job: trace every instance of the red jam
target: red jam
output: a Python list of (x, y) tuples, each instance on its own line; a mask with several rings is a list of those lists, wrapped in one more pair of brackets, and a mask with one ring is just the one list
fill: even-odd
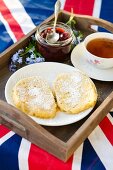
[(51, 28), (51, 25), (45, 23), (45, 26), (43, 23), (43, 25), (38, 28), (40, 29), (38, 29), (36, 34), (38, 35), (37, 37), (38, 51), (42, 54), (46, 61), (53, 61), (62, 62), (66, 59), (69, 58), (70, 53), (71, 49), (72, 33), (71, 29), (70, 28), (70, 27), (63, 23), (57, 23), (56, 31), (59, 35), (59, 40), (57, 41), (57, 45), (53, 44), (51, 44), (51, 45), (46, 42), (46, 37), (48, 32), (49, 33), (53, 32), (53, 25)]
[[(56, 31), (59, 35), (59, 40), (57, 41), (62, 41), (66, 40), (70, 37), (69, 33), (64, 30), (63, 28), (58, 27), (57, 26)], [(41, 32), (41, 36), (45, 39), (47, 35), (47, 33), (52, 33), (53, 32), (52, 28), (47, 28), (47, 29)]]

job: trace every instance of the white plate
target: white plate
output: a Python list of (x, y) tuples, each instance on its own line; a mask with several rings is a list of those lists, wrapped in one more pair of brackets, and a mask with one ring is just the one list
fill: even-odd
[(71, 60), (72, 64), (83, 72), (87, 74), (90, 77), (97, 80), (106, 81), (113, 81), (113, 68), (107, 69), (101, 69), (97, 68), (91, 64), (87, 62), (85, 58), (82, 54), (81, 49), (82, 51), (82, 43), (78, 45), (73, 49), (73, 50), (71, 54)]
[[(27, 66), (24, 67), (15, 72), (9, 79), (6, 84), (5, 89), (5, 95), (6, 99), (9, 104), (14, 105), (12, 98), (12, 89), (17, 82), (22, 79), (27, 77), (39, 75), (40, 76), (44, 79), (52, 86), (53, 81), (59, 73), (72, 72), (74, 72), (79, 69), (77, 69), (71, 66), (64, 64), (49, 62), (45, 62), (43, 63), (39, 63)], [(30, 117), (38, 123), (42, 125), (53, 126), (58, 126), (70, 124), (78, 121), (82, 119), (90, 113), (93, 108), (92, 107), (87, 110), (78, 114), (73, 115), (64, 113), (65, 112), (59, 112), (57, 113), (55, 118), (51, 119), (44, 119), (33, 117), (32, 116)]]

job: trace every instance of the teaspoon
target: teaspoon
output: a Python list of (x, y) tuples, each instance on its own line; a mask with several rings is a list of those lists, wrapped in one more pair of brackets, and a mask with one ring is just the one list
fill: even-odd
[(60, 11), (61, 6), (61, 2), (58, 0), (57, 0), (55, 4), (55, 9), (54, 14), (55, 12), (55, 18), (54, 22), (53, 31), (51, 33), (47, 33), (46, 40), (47, 43), (49, 44), (53, 44), (57, 42), (59, 38), (59, 34), (57, 33), (56, 32), (56, 25), (59, 11)]

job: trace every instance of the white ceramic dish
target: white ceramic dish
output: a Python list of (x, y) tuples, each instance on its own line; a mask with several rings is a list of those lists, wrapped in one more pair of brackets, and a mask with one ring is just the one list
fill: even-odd
[[(26, 77), (34, 76), (38, 75), (44, 78), (50, 85), (51, 87), (53, 81), (59, 73), (72, 72), (74, 72), (79, 69), (77, 69), (71, 66), (64, 64), (49, 62), (45, 62), (43, 63), (39, 63), (27, 66), (20, 69), (13, 74), (9, 79), (6, 84), (5, 89), (5, 95), (6, 99), (9, 104), (14, 105), (12, 98), (12, 89), (17, 82), (21, 79), (25, 78)], [(78, 114), (73, 115), (62, 112), (57, 112), (57, 114), (55, 118), (51, 119), (44, 119), (33, 117), (31, 117), (33, 120), (42, 125), (51, 126), (58, 126), (70, 124), (78, 121), (82, 119), (90, 113), (93, 108), (92, 107), (87, 110)]]
[(98, 80), (105, 81), (113, 81), (113, 68), (107, 69), (101, 69), (96, 67), (87, 61), (85, 57), (82, 54), (82, 43), (80, 43), (80, 44), (76, 46), (73, 50), (71, 54), (71, 61), (74, 66), (79, 69), (86, 74), (91, 78)]

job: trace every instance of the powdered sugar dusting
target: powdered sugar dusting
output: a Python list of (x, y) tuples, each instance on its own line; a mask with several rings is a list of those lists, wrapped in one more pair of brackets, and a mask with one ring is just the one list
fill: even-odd
[(62, 85), (61, 89), (62, 93), (64, 93), (67, 97), (65, 99), (65, 103), (72, 105), (78, 102), (78, 101), (80, 97), (79, 84), (77, 87), (77, 84), (73, 82), (69, 82), (71, 81), (67, 82), (63, 82)]
[(17, 89), (19, 96), (20, 101), (24, 101), (25, 100), (26, 90), (26, 89), (20, 86), (17, 88)]
[(33, 107), (38, 106), (40, 108), (47, 109), (47, 110), (51, 109), (51, 107), (52, 103), (50, 102), (48, 102), (50, 101), (46, 99), (41, 97), (41, 95), (39, 99), (39, 97), (34, 98), (30, 100), (29, 105)]
[(36, 87), (33, 88), (28, 90), (28, 94), (32, 96), (37, 96), (41, 94), (41, 89)]
[(43, 88), (39, 88), (35, 87), (33, 88), (28, 90), (28, 94), (31, 96), (32, 96), (34, 97), (30, 99), (28, 103), (29, 106), (33, 107), (37, 106), (36, 107), (38, 106), (40, 108), (47, 109), (51, 109), (52, 103), (53, 105), (52, 100), (53, 102), (52, 98), (52, 94), (48, 94), (50, 93), (44, 91)]
[(80, 97), (80, 92), (76, 89), (73, 91), (69, 90), (70, 92), (70, 96), (71, 97), (67, 98), (66, 103), (68, 104), (72, 104), (72, 105), (78, 102), (78, 101)]
[(38, 108), (41, 109), (45, 109), (50, 110), (54, 104), (54, 98), (50, 89), (49, 88), (49, 87), (46, 81), (44, 81), (39, 77), (31, 77), (28, 79), (24, 80), (21, 82), (20, 83), (17, 87), (18, 94), (19, 98), (22, 102), (25, 102), (28, 106), (29, 107), (35, 108), (38, 109)]
[(77, 83), (81, 82), (82, 79), (80, 73), (79, 75), (79, 71), (78, 74), (75, 75), (77, 76), (73, 75), (71, 76), (71, 80)]
[[(59, 98), (63, 96), (65, 103), (68, 104), (73, 107), (74, 106), (75, 106), (77, 102), (78, 104), (79, 98), (80, 100), (81, 93), (80, 89), (82, 80), (81, 74), (79, 72), (72, 74), (67, 74), (61, 75), (65, 78), (64, 79), (60, 78), (62, 79), (59, 79), (58, 83), (60, 84), (59, 95), (58, 94)], [(66, 81), (65, 79), (66, 77)]]

